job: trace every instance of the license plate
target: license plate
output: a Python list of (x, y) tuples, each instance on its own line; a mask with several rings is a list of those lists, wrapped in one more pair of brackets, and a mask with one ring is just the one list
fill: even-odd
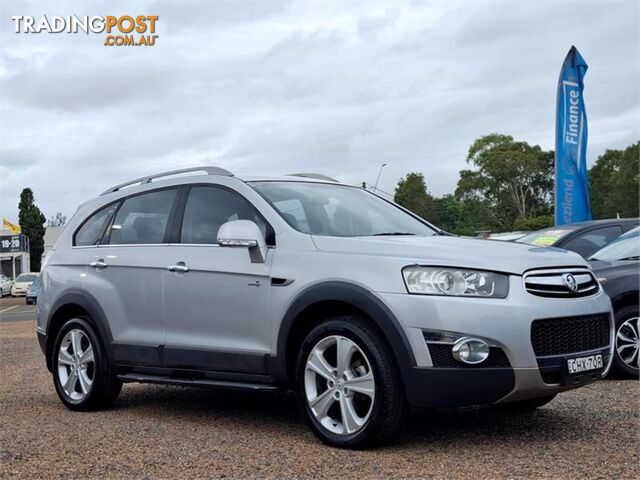
[(595, 370), (603, 369), (603, 359), (602, 354), (598, 354), (581, 357), (567, 359), (567, 363), (568, 373), (571, 375), (578, 374)]

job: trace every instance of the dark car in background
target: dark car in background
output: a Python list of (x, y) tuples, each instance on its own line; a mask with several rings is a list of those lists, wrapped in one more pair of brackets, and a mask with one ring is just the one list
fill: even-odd
[(586, 258), (588, 258), (603, 247), (624, 233), (640, 225), (640, 219), (635, 218), (619, 219), (596, 220), (562, 225), (532, 232), (518, 239), (517, 242), (541, 246), (551, 246), (561, 248), (575, 252)]
[(37, 276), (33, 282), (28, 288), (26, 294), (26, 304), (36, 304), (38, 295), (41, 289), (41, 277)]
[(640, 227), (637, 227), (614, 240), (589, 258), (594, 273), (612, 302), (615, 316), (615, 335), (614, 364), (618, 371), (637, 379), (640, 371), (640, 320), (639, 305), (640, 297), (639, 293), (640, 275)]

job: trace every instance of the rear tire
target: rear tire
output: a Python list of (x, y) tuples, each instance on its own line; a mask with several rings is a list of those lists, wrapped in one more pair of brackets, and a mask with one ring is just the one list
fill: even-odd
[(122, 388), (122, 382), (118, 380), (103, 346), (93, 326), (90, 317), (77, 317), (66, 322), (58, 332), (51, 354), (51, 360), (53, 380), (56, 391), (62, 402), (71, 410), (86, 411), (101, 409), (107, 407), (116, 399)]
[(313, 329), (305, 338), (300, 348), (297, 363), (295, 385), (300, 408), (312, 430), (321, 440), (330, 445), (342, 448), (357, 448), (374, 445), (387, 440), (399, 430), (407, 408), (399, 372), (392, 352), (377, 329), (365, 320), (356, 316), (346, 315), (330, 319)]
[(619, 309), (615, 313), (615, 328), (614, 365), (618, 371), (626, 376), (638, 379), (640, 370), (640, 350), (637, 345), (638, 339), (640, 335), (640, 314), (638, 305), (628, 305)]

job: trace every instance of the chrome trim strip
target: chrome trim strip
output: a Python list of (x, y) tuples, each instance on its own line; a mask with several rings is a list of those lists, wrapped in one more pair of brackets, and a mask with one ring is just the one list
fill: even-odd
[[(585, 267), (569, 267), (565, 269), (532, 270), (525, 273), (522, 277), (524, 290), (531, 295), (545, 298), (568, 299), (585, 298), (600, 292), (599, 284), (591, 271)], [(563, 291), (544, 287), (559, 287), (565, 285), (561, 277), (565, 274), (570, 274), (576, 277), (576, 281), (578, 288), (575, 292), (569, 290)]]

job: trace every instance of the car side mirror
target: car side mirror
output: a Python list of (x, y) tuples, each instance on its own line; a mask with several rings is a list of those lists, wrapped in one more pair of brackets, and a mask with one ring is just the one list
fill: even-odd
[(248, 248), (250, 257), (252, 263), (264, 263), (266, 258), (267, 248), (265, 238), (257, 224), (249, 220), (235, 220), (224, 223), (219, 229), (217, 241), (220, 247), (244, 248)]

